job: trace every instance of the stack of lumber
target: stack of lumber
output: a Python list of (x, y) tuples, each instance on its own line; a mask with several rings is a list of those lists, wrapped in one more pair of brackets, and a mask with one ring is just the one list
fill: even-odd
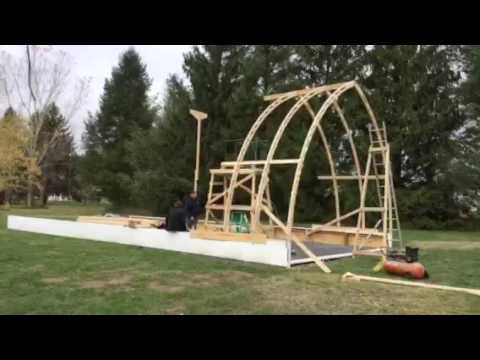
[(78, 217), (77, 222), (98, 224), (113, 225), (124, 226), (136, 228), (157, 228), (161, 225), (165, 223), (165, 218), (145, 217), (131, 215), (133, 216), (92, 216), (82, 216)]

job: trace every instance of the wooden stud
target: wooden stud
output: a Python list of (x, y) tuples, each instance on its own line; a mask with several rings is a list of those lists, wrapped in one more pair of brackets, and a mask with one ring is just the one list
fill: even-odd
[[(337, 175), (336, 177), (335, 175), (336, 180), (359, 180), (357, 179), (366, 180), (374, 180), (378, 178), (379, 179), (384, 179), (385, 177), (384, 175), (374, 176), (375, 175), (366, 177), (365, 175), (359, 176), (354, 175), (350, 176)], [(332, 180), (333, 176), (318, 176), (317, 179), (320, 180)]]
[(281, 228), (302, 251), (308, 256), (326, 273), (331, 273), (331, 271), (323, 262), (319, 260), (317, 256), (306, 247), (291, 231), (291, 229), (288, 229), (278, 218), (273, 215), (269, 209), (265, 206), (261, 207), (265, 213)]
[[(351, 149), (355, 167), (357, 175), (362, 174), (362, 171), (359, 159), (357, 150), (355, 144), (353, 140), (352, 131), (349, 126), (343, 111), (336, 100), (333, 105), (334, 105), (334, 109), (338, 115), (345, 130), (347, 134), (349, 143)], [(358, 179), (359, 193), (361, 192), (362, 186), (362, 179)], [(331, 96), (331, 92), (327, 91), (328, 96)]]
[[(296, 203), (300, 180), (304, 164), (314, 133), (318, 128), (325, 114), (332, 104), (345, 92), (354, 87), (354, 83), (346, 83), (337, 89), (323, 104), (318, 113), (317, 113), (307, 134), (299, 157), (300, 161), (297, 167), (292, 187), (289, 208), (289, 220), (288, 225), (290, 229), (293, 225), (293, 215)], [(299, 102), (306, 102), (312, 97), (311, 94), (306, 96)], [(277, 143), (272, 143), (272, 149), (276, 150)], [(260, 184), (259, 193), (263, 190)], [(264, 169), (264, 174), (267, 167), (266, 165)]]
[(471, 289), (431, 284), (421, 282), (417, 282), (398, 280), (394, 280), (383, 278), (364, 276), (362, 276), (350, 273), (347, 273), (342, 276), (343, 281), (351, 280), (356, 281), (367, 281), (398, 285), (416, 287), (434, 289), (449, 291), (460, 292), (478, 296), (480, 296), (480, 289)]
[[(271, 164), (274, 165), (282, 165), (297, 164), (299, 160), (300, 159), (282, 159), (278, 160), (272, 160)], [(242, 166), (252, 166), (263, 165), (267, 162), (263, 160), (259, 161), (244, 161), (240, 162), (241, 167)], [(221, 167), (233, 167), (238, 163), (235, 161), (231, 162), (223, 162), (221, 163)]]
[[(239, 182), (238, 181), (235, 185), (235, 188), (240, 186), (252, 179), (253, 175), (252, 173), (244, 178)], [(227, 194), (228, 190), (227, 190), (222, 193), (217, 195), (212, 199), (207, 203), (210, 204), (214, 203), (223, 197)]]
[[(337, 179), (336, 174), (336, 169), (335, 165), (328, 141), (321, 125), (322, 124), (318, 124), (317, 129), (321, 138), (327, 157), (329, 164), (334, 192), (335, 203), (335, 207), (337, 222), (337, 226), (341, 226), (341, 220), (339, 220), (341, 211), (340, 207), (339, 192)], [(294, 208), (290, 207), (288, 215), (288, 221), (287, 223), (289, 227), (293, 227), (294, 213)], [(315, 114), (310, 104), (307, 102), (305, 106), (311, 117), (313, 122), (315, 120)], [(293, 193), (293, 189), (295, 189), (295, 181), (292, 187), (292, 196), (297, 196), (297, 193)]]
[(226, 205), (224, 217), (224, 230), (228, 231), (229, 226), (230, 208), (233, 199), (234, 191), (232, 184), (236, 183), (241, 165), (242, 160), (243, 161), (253, 139), (260, 127), (269, 116), (279, 107), (284, 103), (294, 98), (296, 94), (289, 94), (278, 98), (267, 107), (264, 111), (257, 119), (252, 126), (243, 143), (237, 158), (237, 162), (234, 167), (234, 171), (231, 177), (230, 185), (225, 204)]

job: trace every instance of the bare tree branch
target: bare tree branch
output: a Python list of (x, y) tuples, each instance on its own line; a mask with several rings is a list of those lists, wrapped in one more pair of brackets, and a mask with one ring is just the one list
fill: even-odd
[(31, 96), (34, 102), (36, 102), (36, 98), (33, 90), (31, 84), (31, 76), (32, 68), (31, 63), (30, 50), (29, 45), (26, 45), (26, 49), (28, 66), (28, 82)]

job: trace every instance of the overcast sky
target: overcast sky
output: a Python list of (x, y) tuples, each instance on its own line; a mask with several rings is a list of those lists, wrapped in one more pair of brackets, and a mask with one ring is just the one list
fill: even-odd
[[(72, 76), (79, 77), (90, 77), (92, 81), (88, 98), (84, 106), (71, 121), (71, 126), (78, 145), (80, 142), (80, 138), (83, 131), (83, 122), (86, 118), (88, 111), (94, 112), (98, 109), (99, 99), (102, 93), (105, 79), (110, 77), (112, 68), (118, 64), (119, 57), (122, 52), (128, 49), (129, 45), (55, 45), (51, 48), (63, 51), (70, 55), (73, 61)], [(182, 73), (183, 54), (191, 48), (191, 45), (136, 45), (134, 46), (147, 66), (147, 71), (153, 81), (151, 95), (159, 94), (161, 100), (162, 98), (166, 80), (169, 75), (175, 73), (181, 75)], [(14, 56), (23, 56), (25, 49), (24, 45), (0, 45), (0, 51), (5, 51)], [(4, 108), (4, 104), (0, 104), (0, 108)]]

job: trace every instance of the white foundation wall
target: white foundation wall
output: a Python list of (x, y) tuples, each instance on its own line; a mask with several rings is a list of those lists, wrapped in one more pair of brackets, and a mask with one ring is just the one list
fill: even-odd
[(287, 242), (280, 240), (270, 240), (263, 244), (244, 242), (208, 240), (191, 238), (189, 233), (183, 232), (172, 233), (164, 230), (152, 229), (133, 229), (126, 227), (111, 225), (78, 223), (77, 222), (14, 216), (8, 216), (7, 224), (8, 229), (49, 235), (114, 243), (194, 254), (210, 256), (285, 267), (289, 267)]

